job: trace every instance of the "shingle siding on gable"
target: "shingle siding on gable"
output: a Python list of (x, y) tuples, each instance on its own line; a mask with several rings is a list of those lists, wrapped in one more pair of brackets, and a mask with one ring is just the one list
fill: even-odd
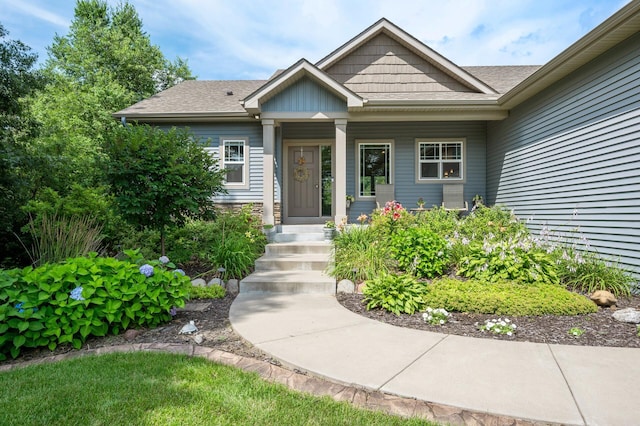
[[(250, 184), (249, 189), (233, 189), (227, 194), (217, 196), (216, 200), (223, 202), (244, 203), (257, 202), (262, 203), (263, 180), (263, 161), (262, 124), (258, 123), (225, 123), (217, 124), (209, 123), (205, 124), (197, 123), (186, 124), (193, 134), (200, 138), (204, 146), (219, 148), (220, 137), (248, 137), (250, 146), (249, 159), (249, 180)], [(276, 180), (275, 190), (277, 198), (280, 192), (280, 186)], [(215, 153), (215, 158), (219, 158), (219, 153)]]
[(435, 92), (452, 91), (471, 92), (472, 90), (457, 81), (420, 57), (385, 34), (380, 34), (328, 69), (327, 73), (353, 91), (359, 94), (389, 92)]
[(262, 105), (262, 111), (267, 112), (345, 112), (347, 111), (346, 101), (333, 94), (319, 84), (307, 77), (303, 77), (280, 93), (277, 94)]
[[(593, 247), (603, 254), (619, 258), (622, 263), (640, 274), (640, 34), (634, 36), (538, 95), (512, 110), (510, 117), (502, 122), (490, 123), (488, 127), (487, 183), (489, 201), (509, 205), (522, 218), (534, 217), (529, 226), (537, 232), (546, 222), (552, 230), (568, 233), (578, 225)], [(575, 208), (577, 217), (571, 218)]]

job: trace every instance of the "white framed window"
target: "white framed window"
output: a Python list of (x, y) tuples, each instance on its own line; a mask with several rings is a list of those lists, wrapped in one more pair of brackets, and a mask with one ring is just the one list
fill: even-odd
[(416, 160), (417, 182), (429, 182), (447, 180), (464, 180), (464, 151), (465, 139), (418, 139), (416, 142)]
[(228, 188), (248, 188), (249, 184), (249, 140), (245, 137), (221, 137), (220, 142), (220, 157), (221, 167), (225, 170), (226, 174), (225, 183)]
[(357, 170), (357, 176), (358, 198), (374, 198), (376, 194), (376, 185), (381, 184), (392, 184), (393, 168), (393, 140), (356, 140), (356, 147), (357, 150), (356, 155), (358, 167)]

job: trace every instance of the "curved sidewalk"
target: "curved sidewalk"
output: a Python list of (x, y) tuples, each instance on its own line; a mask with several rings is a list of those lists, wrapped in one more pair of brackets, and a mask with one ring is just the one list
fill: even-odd
[(362, 317), (343, 308), (333, 296), (311, 295), (240, 294), (231, 306), (230, 319), (233, 327), (242, 337), (287, 365), (337, 382), (478, 412), (538, 422), (578, 425), (637, 425), (640, 418), (640, 349), (556, 345), (471, 338), (395, 327)]

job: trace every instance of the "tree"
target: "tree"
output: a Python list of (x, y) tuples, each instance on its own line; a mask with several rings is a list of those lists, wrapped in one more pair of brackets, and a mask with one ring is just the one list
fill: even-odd
[(224, 192), (223, 183), (225, 173), (217, 167), (217, 161), (204, 151), (202, 147), (188, 130), (173, 128), (167, 131), (146, 125), (121, 127), (113, 133), (105, 145), (108, 158), (106, 174), (116, 199), (116, 205), (122, 217), (137, 228), (153, 228), (161, 233), (161, 254), (165, 254), (165, 232), (168, 227), (183, 225), (187, 218), (212, 218), (214, 213), (213, 195)]
[(120, 125), (111, 114), (173, 85), (183, 80), (193, 78), (186, 62), (178, 58), (173, 62), (166, 60), (158, 46), (152, 45), (148, 35), (143, 30), (141, 21), (132, 5), (125, 3), (111, 9), (105, 0), (81, 0), (76, 3), (75, 14), (68, 34), (63, 36), (57, 35), (48, 50), (49, 54), (44, 70), (50, 82), (42, 93), (37, 96), (33, 104), (34, 114), (42, 124), (44, 131), (38, 142), (39, 151), (56, 159), (58, 167), (42, 177), (42, 183), (65, 195), (74, 183), (89, 186), (97, 185), (100, 178), (98, 166), (103, 157), (102, 148), (106, 134)]
[(5, 259), (10, 252), (15, 252), (15, 247), (9, 241), (16, 241), (12, 234), (21, 226), (24, 217), (19, 208), (31, 197), (34, 180), (31, 171), (39, 166), (37, 158), (29, 155), (28, 143), (37, 131), (37, 127), (29, 113), (25, 98), (42, 86), (43, 79), (41, 74), (32, 68), (38, 58), (23, 42), (7, 39), (8, 33), (0, 23), (0, 242), (0, 259)]

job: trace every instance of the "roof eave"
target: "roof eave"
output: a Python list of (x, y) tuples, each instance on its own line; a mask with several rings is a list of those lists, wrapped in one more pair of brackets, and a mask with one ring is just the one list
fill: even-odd
[(169, 113), (132, 113), (128, 114), (124, 110), (111, 115), (117, 119), (125, 118), (132, 121), (153, 122), (173, 121), (177, 122), (198, 121), (213, 121), (222, 120), (227, 121), (231, 120), (246, 121), (251, 121), (256, 119), (252, 115), (246, 112), (191, 112)]
[(495, 90), (446, 58), (394, 24), (383, 17), (378, 21), (349, 41), (316, 63), (316, 65), (319, 69), (324, 70), (337, 62), (350, 52), (360, 46), (368, 40), (383, 32), (385, 32), (393, 38), (399, 39), (420, 55), (433, 61), (441, 68), (454, 76), (459, 80), (474, 89), (486, 94), (498, 94)]
[(499, 98), (499, 103), (504, 107), (510, 109), (518, 105), (597, 57), (606, 51), (634, 34), (640, 31), (640, 2), (630, 2), (612, 16), (528, 77)]

